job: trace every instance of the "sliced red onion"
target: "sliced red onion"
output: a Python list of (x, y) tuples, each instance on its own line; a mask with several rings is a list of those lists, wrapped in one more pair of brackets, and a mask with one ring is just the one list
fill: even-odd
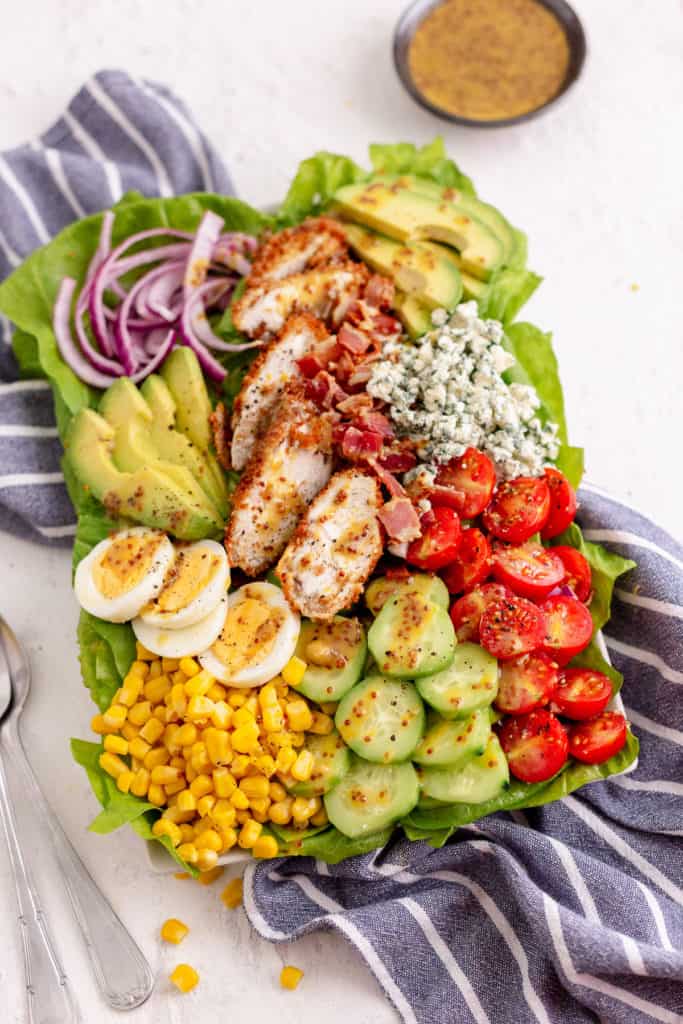
[(190, 334), (194, 337), (203, 345), (212, 350), (228, 352), (236, 352), (258, 347), (262, 347), (263, 342), (259, 340), (247, 343), (228, 343), (219, 338), (212, 330), (205, 311), (204, 297), (210, 295), (216, 286), (216, 280), (209, 280), (195, 289), (186, 302), (183, 311), (181, 321), (181, 331), (188, 345)]
[(110, 376), (99, 372), (85, 359), (75, 342), (71, 333), (70, 324), (71, 307), (76, 284), (75, 279), (64, 277), (61, 283), (53, 311), (53, 327), (59, 351), (62, 357), (78, 377), (86, 383), (98, 388), (106, 388), (116, 380), (116, 376)]
[(165, 339), (151, 358), (131, 376), (132, 383), (136, 384), (155, 371), (165, 359), (174, 346), (175, 342), (176, 330), (173, 328), (168, 331)]
[(564, 584), (557, 586), (551, 591), (548, 596), (556, 596), (556, 595), (578, 599), (576, 594), (572, 587), (567, 584)]
[(219, 239), (224, 220), (212, 211), (208, 209), (203, 216), (194, 239), (187, 262), (183, 282), (183, 288), (186, 301), (190, 298), (193, 291), (205, 281), (214, 248)]

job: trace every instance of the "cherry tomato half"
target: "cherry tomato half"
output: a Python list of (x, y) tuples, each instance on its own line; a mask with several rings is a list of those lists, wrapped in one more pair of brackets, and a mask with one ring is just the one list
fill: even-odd
[(552, 696), (552, 710), (570, 719), (582, 721), (592, 718), (604, 711), (612, 696), (612, 684), (610, 678), (601, 672), (585, 668), (564, 669), (560, 674), (558, 686)]
[(464, 495), (464, 499), (461, 513), (464, 518), (473, 518), (481, 513), (489, 503), (496, 481), (495, 467), (490, 458), (476, 448), (470, 447), (461, 456), (440, 467), (436, 477), (436, 484), (459, 491)]
[(550, 467), (546, 467), (545, 474), (550, 493), (550, 508), (548, 518), (541, 532), (542, 538), (548, 540), (562, 533), (574, 519), (577, 508), (577, 500), (576, 493), (566, 477), (557, 469)]
[(492, 655), (500, 660), (506, 660), (535, 650), (542, 645), (546, 631), (544, 617), (538, 606), (521, 597), (511, 594), (504, 598), (491, 602), (482, 615), (479, 628), (480, 642)]
[(590, 565), (584, 556), (575, 548), (568, 546), (556, 546), (551, 549), (563, 562), (565, 569), (565, 576), (562, 582), (570, 587), (574, 592), (579, 600), (585, 603), (589, 601), (592, 593), (592, 579)]
[(545, 637), (543, 641), (543, 650), (562, 666), (566, 664), (589, 644), (593, 631), (593, 622), (589, 611), (577, 598), (560, 595), (554, 595), (545, 599), (539, 606), (545, 620)]
[(511, 773), (521, 781), (529, 783), (543, 782), (555, 775), (564, 765), (568, 758), (569, 740), (564, 726), (553, 714), (545, 709), (538, 709), (527, 714), (508, 718), (504, 723), (499, 733), (501, 745), (506, 755)]
[(445, 568), (441, 575), (450, 593), (455, 594), (469, 591), (484, 581), (490, 573), (490, 566), (491, 546), (486, 536), (479, 530), (475, 528), (467, 528), (462, 533), (456, 560)]
[(522, 545), (506, 545), (496, 541), (493, 546), (492, 572), (495, 578), (520, 596), (536, 600), (541, 600), (549, 595), (551, 591), (563, 581), (565, 574), (565, 568), (561, 558), (538, 543), (528, 541)]
[(459, 641), (478, 641), (481, 616), (491, 602), (511, 597), (511, 593), (504, 586), (494, 583), (487, 583), (477, 587), (459, 599), (451, 606), (450, 615)]
[(627, 725), (625, 717), (619, 713), (606, 711), (597, 717), (583, 722), (571, 728), (569, 736), (569, 751), (576, 759), (589, 764), (600, 764), (607, 760), (624, 747), (627, 736)]
[(483, 519), (486, 529), (499, 539), (514, 544), (523, 544), (544, 527), (547, 520), (550, 507), (550, 492), (546, 478), (519, 477), (512, 480), (502, 482), (496, 489), (490, 504), (484, 511)]
[(410, 543), (406, 556), (406, 561), (422, 570), (435, 571), (444, 567), (456, 558), (460, 541), (461, 533), (460, 519), (456, 511), (446, 506), (440, 506), (433, 509), (431, 514), (432, 520), (420, 537)]
[(546, 704), (553, 696), (560, 676), (556, 664), (547, 656), (541, 653), (532, 653), (517, 657), (503, 663), (500, 667), (500, 672), (498, 693), (494, 703), (499, 710), (508, 714), (523, 714)]

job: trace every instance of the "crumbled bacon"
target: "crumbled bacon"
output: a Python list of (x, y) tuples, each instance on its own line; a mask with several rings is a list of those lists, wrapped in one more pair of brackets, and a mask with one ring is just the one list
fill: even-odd
[(344, 322), (341, 327), (338, 334), (338, 343), (352, 355), (363, 355), (367, 350), (371, 343), (371, 339), (368, 335)]
[(372, 397), (366, 393), (360, 393), (352, 395), (338, 403), (337, 409), (344, 414), (352, 417), (356, 417), (365, 412), (372, 410), (374, 402)]
[(398, 497), (407, 496), (407, 493), (401, 484), (390, 472), (383, 468), (377, 458), (369, 457), (367, 461), (380, 481), (390, 493), (392, 497)]
[(341, 443), (342, 455), (350, 461), (354, 462), (367, 459), (372, 456), (376, 456), (381, 452), (383, 441), (382, 435), (369, 430), (360, 430), (351, 425), (345, 429)]
[(326, 371), (320, 371), (313, 379), (306, 381), (306, 395), (314, 401), (320, 408), (331, 409), (339, 402), (348, 397), (332, 375)]
[(385, 529), (390, 540), (397, 543), (409, 542), (421, 536), (420, 520), (416, 511), (409, 498), (405, 497), (394, 497), (387, 501), (379, 512), (378, 517)]
[(384, 311), (389, 310), (393, 305), (395, 297), (395, 287), (393, 281), (388, 278), (374, 273), (370, 278), (364, 290), (363, 297), (368, 304)]
[(392, 439), (394, 436), (394, 430), (392, 425), (388, 418), (382, 413), (375, 410), (371, 411), (362, 411), (357, 418), (357, 425), (362, 429), (375, 431), (380, 434), (386, 439)]
[(417, 481), (408, 486), (407, 490), (413, 501), (428, 500), (433, 506), (447, 506), (461, 513), (464, 504), (465, 496), (463, 492), (450, 487), (446, 487), (439, 485), (424, 486)]

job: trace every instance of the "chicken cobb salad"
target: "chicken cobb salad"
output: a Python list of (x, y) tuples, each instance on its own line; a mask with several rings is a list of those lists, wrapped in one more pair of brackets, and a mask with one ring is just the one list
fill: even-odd
[(49, 377), (55, 394), (67, 485), (78, 516), (74, 561), (82, 677), (98, 707), (91, 740), (72, 740), (72, 754), (86, 770), (103, 810), (91, 827), (103, 834), (125, 824), (165, 848), (191, 874), (211, 872), (232, 849), (250, 850), (256, 858), (305, 853), (331, 862), (385, 844), (396, 829), (439, 846), (461, 825), (497, 810), (538, 805), (627, 768), (637, 757), (637, 741), (613, 701), (622, 680), (601, 654), (598, 632), (607, 620), (614, 581), (633, 564), (585, 540), (576, 519), (582, 452), (568, 445), (561, 390), (549, 336), (516, 316), (541, 279), (526, 267), (526, 238), (484, 200), (436, 141), (420, 149), (404, 144), (371, 147), (371, 171), (328, 152), (303, 162), (277, 215), (269, 217), (234, 199), (200, 194), (165, 201), (128, 195), (115, 209), (77, 223), (36, 254), (0, 288), (0, 307), (16, 323), (15, 350), (21, 366)]

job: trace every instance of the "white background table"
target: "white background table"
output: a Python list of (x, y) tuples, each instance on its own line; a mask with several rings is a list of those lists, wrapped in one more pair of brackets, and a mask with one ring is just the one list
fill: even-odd
[[(224, 155), (241, 196), (260, 205), (280, 198), (299, 160), (322, 147), (364, 158), (367, 141), (425, 140), (442, 131), (451, 153), (474, 178), (480, 192), (529, 233), (531, 265), (547, 278), (523, 314), (555, 333), (573, 442), (586, 446), (589, 479), (632, 502), (676, 534), (680, 524), (682, 415), (683, 188), (681, 182), (683, 86), (683, 10), (677, 0), (575, 0), (588, 33), (589, 57), (582, 78), (555, 110), (520, 127), (483, 131), (451, 127), (419, 109), (400, 87), (391, 62), (391, 33), (402, 6), (401, 0), (253, 0), (247, 3), (230, 0), (17, 0), (4, 4), (0, 46), (0, 149), (26, 141), (50, 125), (86, 77), (102, 67), (118, 67), (169, 83), (188, 103)], [(351, 947), (332, 935), (311, 936), (288, 947), (273, 947), (252, 934), (242, 911), (227, 912), (219, 902), (220, 882), (209, 888), (150, 874), (139, 841), (128, 829), (107, 840), (84, 831), (97, 808), (82, 771), (68, 757), (69, 736), (87, 737), (91, 709), (79, 680), (75, 641), (77, 610), (69, 589), (69, 555), (0, 536), (0, 606), (30, 650), (36, 680), (25, 722), (25, 739), (46, 793), (92, 871), (159, 972), (157, 992), (132, 1018), (139, 1024), (203, 1024), (218, 1018), (304, 1024), (315, 1021), (383, 1024), (397, 1018)], [(5, 850), (0, 846), (0, 1017), (7, 1024), (24, 1021), (22, 977), (14, 904)], [(45, 898), (87, 1024), (105, 1024), (122, 1019), (101, 1006), (57, 879), (52, 879)], [(188, 998), (172, 994), (165, 976), (178, 960), (190, 961), (202, 972), (201, 986)], [(156, 934), (167, 916), (179, 916), (193, 928), (182, 947), (162, 949)], [(283, 962), (294, 962), (307, 972), (297, 993), (283, 993), (277, 977)]]

